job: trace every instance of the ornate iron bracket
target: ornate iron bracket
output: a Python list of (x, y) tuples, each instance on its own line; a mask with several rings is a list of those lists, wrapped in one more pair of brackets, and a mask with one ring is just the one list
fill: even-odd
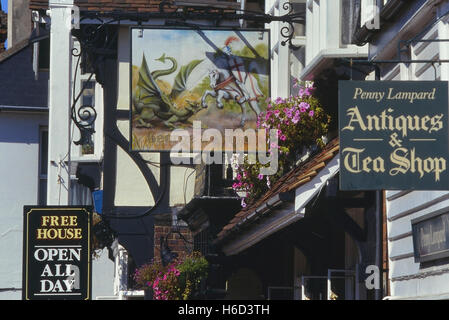
[[(163, 0), (158, 7), (158, 11), (146, 13), (115, 12), (103, 12), (87, 11), (82, 13), (81, 21), (92, 20), (97, 22), (97, 24), (82, 25), (81, 29), (72, 31), (79, 41), (81, 46), (80, 50), (74, 48), (72, 55), (78, 58), (77, 69), (83, 54), (87, 59), (91, 70), (90, 80), (95, 73), (97, 83), (103, 84), (103, 68), (102, 63), (105, 57), (116, 54), (116, 48), (117, 30), (110, 32), (114, 29), (108, 27), (118, 24), (122, 21), (132, 21), (141, 24), (152, 19), (166, 19), (169, 24), (177, 23), (201, 29), (201, 25), (196, 25), (185, 21), (213, 21), (217, 27), (223, 21), (237, 21), (242, 20), (268, 24), (274, 22), (281, 22), (287, 24), (280, 29), (280, 34), (285, 39), (280, 42), (283, 47), (287, 45), (294, 50), (301, 48), (292, 43), (294, 36), (295, 24), (303, 24), (305, 20), (304, 13), (293, 13), (293, 5), (289, 2), (283, 3), (282, 7), (287, 13), (283, 15), (276, 16), (248, 10), (236, 9), (229, 9), (225, 3), (223, 7), (193, 6), (175, 6), (171, 1)], [(85, 105), (76, 110), (76, 105), (85, 88), (83, 87), (75, 99), (75, 92), (72, 93), (74, 98), (71, 109), (71, 117), (80, 132), (81, 136), (79, 140), (74, 142), (77, 146), (89, 143), (94, 132), (93, 125), (97, 116), (95, 109), (91, 106)]]
[[(238, 9), (231, 9), (226, 7), (226, 3), (221, 7), (196, 6), (192, 5), (185, 6), (175, 5), (170, 1), (164, 0), (157, 7), (158, 11), (141, 13), (135, 12), (109, 12), (87, 11), (82, 13), (81, 22), (87, 20), (97, 21), (101, 24), (107, 24), (120, 23), (120, 21), (131, 21), (140, 24), (155, 19), (173, 19), (181, 22), (192, 21), (213, 21), (215, 26), (219, 26), (222, 21), (237, 21), (242, 20), (265, 24), (269, 24), (273, 22), (280, 22), (288, 24), (280, 29), (281, 36), (286, 39), (280, 42), (283, 47), (288, 44), (289, 48), (296, 50), (301, 46), (295, 46), (292, 42), (294, 36), (295, 24), (305, 24), (305, 17), (303, 12), (299, 13), (294, 13), (293, 6), (290, 2), (283, 3), (282, 7), (287, 13), (279, 16), (275, 16), (268, 14), (255, 11)], [(198, 28), (203, 27), (198, 25)]]
[[(71, 108), (71, 118), (74, 123), (80, 132), (80, 139), (74, 142), (75, 145), (84, 145), (90, 143), (92, 134), (96, 132), (93, 128), (93, 125), (97, 117), (97, 113), (93, 106), (87, 105), (83, 105), (76, 111), (76, 105), (78, 101), (82, 95), (85, 89), (85, 84), (75, 99), (75, 92), (73, 92), (73, 102)], [(78, 69), (82, 55), (82, 50), (78, 50), (76, 47), (72, 51), (72, 55), (78, 59), (75, 71), (74, 83), (76, 83), (76, 77)], [(93, 72), (89, 77), (88, 82), (93, 76)], [(75, 85), (74, 88), (75, 91)]]

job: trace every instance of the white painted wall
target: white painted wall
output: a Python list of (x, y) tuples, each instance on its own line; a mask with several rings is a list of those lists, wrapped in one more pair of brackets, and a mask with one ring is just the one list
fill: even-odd
[[(305, 37), (298, 32), (299, 29), (295, 30), (295, 35), (292, 40), (292, 44), (296, 46), (301, 46), (301, 49), (294, 51), (290, 49), (288, 44), (283, 46), (281, 42), (287, 39), (282, 36), (281, 32), (287, 33), (283, 28), (288, 27), (288, 24), (280, 22), (273, 22), (266, 25), (266, 29), (270, 29), (271, 51), (271, 98), (282, 97), (287, 97), (292, 94), (296, 94), (298, 92), (292, 92), (292, 77), (298, 78), (303, 68), (305, 56), (304, 46), (306, 42)], [(279, 16), (284, 15), (288, 13), (288, 7), (283, 6), (289, 1), (281, 0), (265, 0), (265, 12), (270, 15)], [(305, 3), (307, 0), (298, 0), (294, 3)], [(295, 24), (295, 28), (301, 28), (301, 26)]]
[[(449, 193), (445, 191), (386, 191), (387, 222), (390, 288), (392, 297), (410, 297), (439, 298), (449, 295), (449, 264), (424, 268), (414, 261), (413, 252), (413, 245), (411, 220), (433, 212), (440, 209), (449, 209)], [(447, 64), (440, 65), (436, 64), (436, 73), (431, 63), (423, 64), (397, 65), (385, 76), (383, 80), (449, 80), (449, 68)], [(412, 59), (446, 59), (449, 46), (447, 42), (418, 43), (411, 48), (410, 55)], [(449, 39), (449, 28), (446, 20), (437, 24), (426, 33), (423, 39)], [(416, 30), (417, 33), (422, 30)]]
[(115, 263), (108, 258), (108, 249), (103, 249), (99, 254), (99, 256), (92, 261), (92, 300), (96, 300), (97, 297), (104, 296), (114, 296), (114, 275)]
[[(7, 113), (2, 112), (0, 116), (0, 217), (0, 288), (22, 288), (22, 267), (23, 205), (36, 205), (38, 200), (38, 176), (39, 154), (39, 126), (47, 126), (47, 114)], [(0, 299), (21, 299), (21, 291), (6, 291), (0, 293)]]
[(301, 80), (313, 80), (314, 76), (319, 72), (326, 60), (345, 57), (352, 58), (365, 58), (368, 54), (368, 46), (344, 45), (341, 40), (342, 36), (342, 23), (349, 23), (342, 18), (342, 5), (341, 1), (333, 0), (307, 0), (306, 11), (306, 38), (305, 67), (301, 74)]

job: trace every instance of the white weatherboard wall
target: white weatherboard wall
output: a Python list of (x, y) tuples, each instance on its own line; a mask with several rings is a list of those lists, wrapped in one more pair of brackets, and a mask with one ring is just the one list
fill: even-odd
[(332, 66), (328, 63), (333, 59), (338, 58), (366, 58), (368, 54), (368, 45), (360, 46), (349, 44), (344, 44), (342, 39), (343, 35), (342, 26), (348, 23), (347, 19), (344, 15), (343, 5), (342, 1), (332, 0), (307, 0), (306, 5), (306, 34), (305, 67), (300, 74), (301, 80), (313, 80), (323, 69)]
[(449, 294), (449, 265), (445, 265), (435, 266), (423, 269), (419, 264), (414, 262), (411, 220), (447, 207), (449, 211), (449, 193), (445, 191), (412, 191), (414, 192), (386, 191), (387, 203), (387, 219), (390, 283), (392, 297), (421, 297), (444, 294), (445, 293)]
[[(0, 228), (0, 289), (22, 287), (22, 256), (23, 222), (23, 205), (36, 205), (38, 200), (39, 131), (40, 126), (47, 126), (47, 114), (0, 113), (0, 174), (1, 178), (0, 189), (0, 215), (1, 219)], [(0, 290), (0, 300), (21, 299), (21, 291), (6, 291)]]
[[(445, 191), (386, 191), (387, 228), (388, 238), (389, 272), (391, 294), (392, 298), (402, 298), (447, 299), (449, 295), (449, 264), (434, 265), (424, 268), (414, 261), (412, 231), (411, 220), (441, 209), (449, 209), (449, 193)], [(393, 67), (383, 80), (449, 80), (448, 64), (435, 64), (435, 70), (431, 63), (409, 64), (408, 66), (401, 64)], [(423, 42), (412, 45), (410, 54), (412, 59), (427, 60), (446, 59), (449, 46), (448, 42)], [(422, 39), (449, 39), (449, 29), (446, 21), (441, 21), (429, 30)]]

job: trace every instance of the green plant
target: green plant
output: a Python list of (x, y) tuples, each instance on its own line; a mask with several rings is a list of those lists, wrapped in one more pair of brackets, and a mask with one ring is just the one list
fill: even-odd
[(302, 153), (305, 147), (317, 145), (321, 148), (324, 144), (322, 138), (328, 131), (330, 120), (330, 116), (325, 113), (318, 99), (313, 96), (314, 87), (309, 86), (299, 85), (297, 81), (296, 84), (299, 88), (297, 95), (286, 98), (278, 98), (274, 100), (270, 100), (266, 111), (259, 114), (257, 125), (257, 129), (265, 129), (268, 134), (271, 130), (275, 130), (277, 141), (273, 141), (267, 140), (267, 148), (271, 154), (273, 152), (278, 152), (278, 171), (273, 175), (269, 176), (265, 176), (260, 173), (260, 170), (263, 166), (268, 167), (270, 164), (263, 165), (255, 159), (255, 161), (245, 158), (243, 164), (239, 165), (234, 163), (234, 168), (237, 172), (236, 176), (236, 180), (233, 186), (234, 190), (243, 194), (242, 201), (242, 207), (246, 207), (247, 204), (252, 202), (268, 191), (272, 184), (280, 178), (288, 170), (292, 169), (296, 164), (297, 160)]
[(135, 271), (134, 278), (138, 289), (152, 289), (155, 300), (187, 300), (192, 298), (199, 292), (201, 281), (207, 277), (208, 271), (208, 261), (198, 252), (193, 252), (176, 259), (167, 266), (163, 266), (160, 261), (154, 261), (148, 264), (142, 266)]
[(92, 238), (91, 253), (93, 258), (95, 259), (99, 257), (101, 252), (103, 248), (111, 246), (114, 240), (117, 236), (106, 221), (102, 219), (100, 215), (94, 212), (92, 222)]

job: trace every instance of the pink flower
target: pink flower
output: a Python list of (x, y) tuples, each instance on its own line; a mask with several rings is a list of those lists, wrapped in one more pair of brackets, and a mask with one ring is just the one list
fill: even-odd
[(294, 84), (293, 82), (293, 87), (298, 87), (299, 86), (298, 79), (294, 78), (293, 80)]
[(238, 178), (236, 179), (240, 181), (242, 178), (242, 177), (239, 173), (236, 178)]
[(280, 140), (285, 141), (286, 140), (286, 136), (285, 135), (281, 135), (280, 138)]
[(314, 112), (312, 109), (309, 113), (309, 116), (312, 117), (314, 116)]
[(258, 177), (259, 180), (262, 180), (264, 176), (261, 174), (259, 174)]
[(267, 120), (271, 119), (270, 118), (273, 113), (274, 112), (268, 111), (266, 114), (265, 119)]
[(292, 120), (293, 123), (296, 124), (299, 122), (300, 118), (299, 116), (295, 115), (295, 116)]
[(274, 112), (274, 114), (278, 119), (280, 112), (280, 111), (276, 109)]
[(303, 113), (307, 111), (310, 107), (310, 105), (309, 104), (305, 102), (301, 102), (299, 105), (300, 108), (300, 112)]
[(237, 189), (238, 188), (238, 184), (236, 183), (235, 182), (232, 186), (233, 189)]
[(309, 87), (305, 89), (305, 94), (308, 96), (310, 96), (312, 93), (314, 89), (313, 87)]

